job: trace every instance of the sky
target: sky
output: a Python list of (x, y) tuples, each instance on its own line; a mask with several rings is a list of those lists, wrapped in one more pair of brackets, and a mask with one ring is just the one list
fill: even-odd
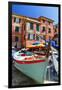
[(27, 5), (23, 5), (19, 4), (21, 5), (15, 4), (13, 4), (12, 7), (12, 13), (18, 14), (30, 17), (37, 18), (41, 16), (44, 16), (53, 20), (54, 20), (54, 24), (57, 24), (58, 22), (58, 7), (44, 6), (37, 6)]

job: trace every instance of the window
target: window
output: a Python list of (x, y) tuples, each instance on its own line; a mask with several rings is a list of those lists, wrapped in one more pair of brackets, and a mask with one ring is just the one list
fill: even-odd
[(46, 35), (43, 35), (43, 40), (46, 40)]
[(30, 29), (33, 29), (33, 23), (30, 23)]
[(55, 27), (55, 32), (57, 32), (56, 28)]
[(33, 34), (30, 34), (30, 39), (33, 39)]
[(16, 43), (17, 42), (19, 38), (16, 36), (15, 39)]
[(16, 23), (19, 23), (19, 18), (16, 18)]
[(48, 33), (51, 33), (51, 30), (50, 27)]
[(30, 34), (28, 34), (28, 41), (30, 38)]
[(48, 20), (48, 22), (50, 26), (50, 22)]
[(36, 36), (36, 40), (39, 40), (39, 36), (37, 34)]
[(15, 32), (19, 32), (19, 27), (16, 26), (15, 28)]
[(33, 38), (35, 41), (35, 34), (33, 34)]
[(16, 22), (16, 17), (14, 17), (14, 22)]
[(43, 36), (40, 36), (40, 39), (43, 39)]
[(45, 30), (45, 27), (44, 26), (42, 32), (46, 31)]
[(21, 21), (21, 19), (19, 19), (19, 24)]
[(14, 22), (19, 23), (21, 22), (21, 19), (14, 17)]
[(39, 25), (37, 23), (36, 28), (36, 30), (39, 31)]
[(35, 34), (28, 34), (28, 39), (33, 40), (35, 39)]
[(43, 23), (45, 23), (45, 20), (43, 20)]
[(26, 39), (24, 34), (24, 41)]

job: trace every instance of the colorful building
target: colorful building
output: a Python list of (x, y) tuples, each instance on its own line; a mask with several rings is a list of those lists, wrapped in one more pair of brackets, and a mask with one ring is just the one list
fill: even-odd
[(45, 39), (48, 40), (53, 38), (55, 33), (54, 32), (54, 27), (53, 23), (54, 21), (53, 20), (42, 16), (38, 18), (33, 18), (20, 15), (14, 14), (12, 14), (12, 46), (17, 46), (19, 48), (26, 47), (32, 44), (36, 41), (41, 41), (39, 42), (44, 43)]
[(58, 41), (59, 37), (59, 27), (57, 23), (55, 26), (54, 24), (54, 35), (53, 40), (54, 40), (56, 45), (59, 45), (59, 39)]
[(58, 28), (59, 28), (58, 24), (54, 25), (54, 35), (58, 34), (59, 32)]

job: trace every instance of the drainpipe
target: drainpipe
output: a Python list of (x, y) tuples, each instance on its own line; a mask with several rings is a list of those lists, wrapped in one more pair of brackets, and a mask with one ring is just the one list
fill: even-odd
[[(26, 32), (25, 29), (26, 31), (25, 23), (25, 19), (23, 19), (22, 28), (21, 39), (21, 46), (22, 48), (26, 47), (26, 38), (23, 38), (26, 36)], [(25, 41), (25, 45), (24, 43)]]

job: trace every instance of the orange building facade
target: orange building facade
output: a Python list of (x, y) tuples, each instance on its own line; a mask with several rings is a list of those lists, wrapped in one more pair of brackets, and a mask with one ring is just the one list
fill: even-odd
[(31, 45), (36, 41), (41, 41), (39, 42), (44, 43), (45, 39), (48, 40), (53, 38), (55, 33), (55, 31), (53, 23), (54, 21), (48, 18), (42, 16), (42, 17), (37, 18), (33, 18), (20, 15), (12, 14), (12, 46), (16, 46), (17, 44), (17, 48), (27, 47), (27, 46)]

